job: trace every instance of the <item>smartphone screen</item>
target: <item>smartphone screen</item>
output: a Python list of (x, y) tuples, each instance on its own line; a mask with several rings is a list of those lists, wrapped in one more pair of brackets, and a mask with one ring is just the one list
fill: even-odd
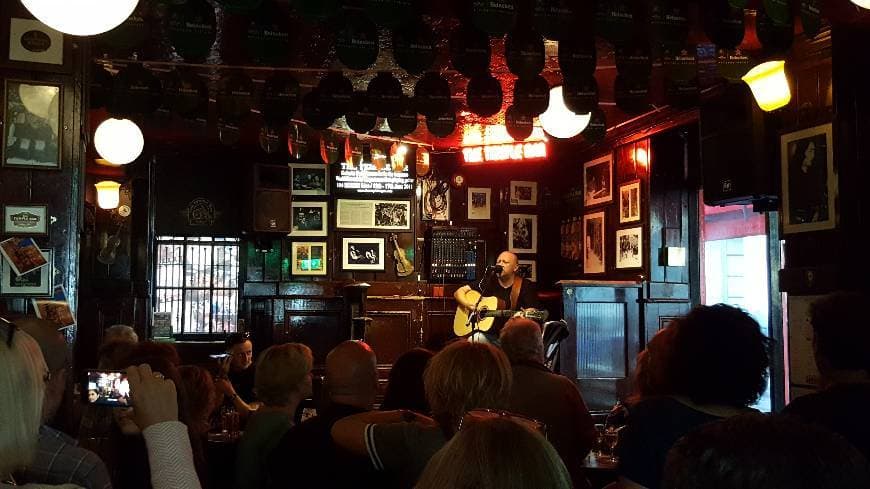
[(129, 383), (125, 372), (115, 371), (102, 371), (90, 370), (86, 372), (86, 378), (83, 383), (82, 390), (84, 402), (89, 404), (116, 407), (132, 407), (132, 402), (130, 392)]
[(217, 354), (210, 354), (209, 357), (217, 360), (226, 358), (230, 356), (230, 354), (226, 353), (221, 353)]

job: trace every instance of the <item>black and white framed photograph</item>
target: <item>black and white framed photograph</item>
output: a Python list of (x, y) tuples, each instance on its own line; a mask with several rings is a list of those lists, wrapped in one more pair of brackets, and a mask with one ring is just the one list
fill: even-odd
[(537, 253), (537, 246), (538, 220), (537, 215), (529, 214), (509, 214), (508, 243), (508, 251), (516, 253)]
[(327, 236), (328, 210), (328, 202), (298, 202), (294, 201), (291, 205), (291, 218), (292, 226), (290, 236)]
[(446, 221), (450, 220), (450, 185), (446, 180), (426, 179), (421, 180), (421, 195), (422, 213), (421, 217), (423, 220)]
[(385, 267), (385, 238), (381, 237), (346, 237), (342, 239), (342, 269), (347, 270), (370, 271), (384, 271)]
[(537, 182), (525, 181), (510, 181), (510, 204), (515, 206), (530, 205), (537, 205), (537, 200), (538, 186)]
[(522, 277), (529, 280), (533, 281), (537, 281), (537, 273), (536, 260), (524, 260), (520, 259), (522, 260), (518, 260), (518, 269), (517, 274)]
[(290, 164), (291, 178), (291, 191), (292, 195), (311, 195), (320, 196), (329, 194), (329, 166), (322, 164)]
[(0, 296), (37, 297), (51, 297), (53, 289), (54, 253), (52, 249), (40, 249), (47, 262), (47, 265), (18, 276), (12, 269), (9, 262), (5, 260), (0, 260)]
[(584, 273), (588, 274), (605, 273), (605, 240), (604, 236), (605, 224), (605, 213), (603, 211), (583, 215), (583, 265)]
[(366, 200), (338, 199), (336, 206), (336, 219), (337, 227), (341, 229), (411, 230), (411, 202), (403, 200)]
[(619, 186), (619, 194), (620, 224), (640, 221), (641, 217), (640, 204), (640, 180), (635, 180)]
[(292, 242), (292, 253), (291, 275), (327, 275), (327, 242)]
[(643, 265), (643, 245), (642, 241), (643, 227), (633, 227), (635, 228), (621, 229), (616, 231), (616, 269), (641, 268)]
[(0, 234), (11, 235), (47, 236), (49, 228), (48, 221), (47, 205), (40, 205), (22, 204), (18, 205), (10, 204), (3, 205), (3, 224), (0, 230)]
[(467, 192), (467, 219), (472, 220), (491, 220), (491, 188), (475, 187), (468, 187)]
[(584, 163), (583, 170), (584, 206), (586, 207), (604, 203), (611, 202), (613, 198), (612, 190), (613, 182), (613, 173), (612, 156), (609, 154), (600, 158)]
[(786, 134), (781, 137), (781, 164), (783, 223), (783, 233), (793, 233), (831, 229), (836, 228), (836, 202), (838, 189), (837, 174), (833, 159), (832, 123), (818, 126)]
[(57, 169), (61, 168), (62, 128), (62, 85), (43, 82), (36, 83), (32, 82), (6, 79), (4, 83), (5, 104), (3, 108), (3, 121), (2, 166), (10, 168)]

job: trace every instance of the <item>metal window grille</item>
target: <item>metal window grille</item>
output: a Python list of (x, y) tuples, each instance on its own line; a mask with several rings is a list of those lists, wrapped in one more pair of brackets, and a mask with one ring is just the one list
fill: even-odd
[(155, 290), (155, 312), (171, 312), (173, 335), (194, 335), (223, 334), (237, 331), (239, 302), (240, 245), (238, 238), (186, 237), (172, 237), (162, 236), (157, 238), (157, 250)]

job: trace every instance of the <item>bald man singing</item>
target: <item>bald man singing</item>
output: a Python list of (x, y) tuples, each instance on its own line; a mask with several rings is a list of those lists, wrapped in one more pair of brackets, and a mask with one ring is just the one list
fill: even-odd
[[(513, 253), (505, 251), (498, 255), (496, 265), (502, 268), (500, 272), (488, 274), (482, 281), (463, 286), (453, 294), (459, 306), (469, 312), (474, 310), (476, 303), (468, 296), (468, 292), (472, 290), (479, 293), (484, 297), (493, 296), (499, 299), (500, 306), (507, 310), (522, 311), (535, 310), (540, 308), (537, 293), (537, 288), (534, 282), (524, 279), (516, 274), (519, 268), (518, 257)], [(469, 337), (470, 341), (483, 341), (498, 344), (499, 333), (506, 320), (505, 318), (496, 318), (491, 328), (485, 332), (477, 331)]]

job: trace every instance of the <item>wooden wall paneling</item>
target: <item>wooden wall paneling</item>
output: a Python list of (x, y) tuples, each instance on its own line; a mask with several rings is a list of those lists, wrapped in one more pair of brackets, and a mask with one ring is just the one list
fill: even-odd
[(296, 298), (285, 301), (283, 328), (278, 338), (274, 338), (275, 343), (294, 342), (303, 343), (311, 348), (316, 365), (323, 365), (329, 351), (344, 340), (350, 339), (350, 323), (343, 313), (343, 302), (342, 298), (326, 299)]
[(423, 327), (424, 329), (421, 345), (432, 350), (439, 350), (449, 342), (456, 338), (453, 332), (453, 321), (456, 307), (455, 301), (451, 299), (437, 299), (431, 298), (425, 301), (424, 308), (425, 313)]
[(628, 380), (635, 366), (635, 359), (640, 349), (640, 322), (642, 313), (640, 303), (640, 284), (621, 282), (566, 281), (562, 283), (565, 317), (571, 333), (568, 340), (563, 343), (560, 360), (564, 374), (575, 381), (580, 389), (588, 406), (593, 410), (608, 410), (617, 400), (624, 397), (628, 389)]
[(375, 351), (379, 365), (392, 365), (401, 354), (414, 347), (413, 331), (419, 314), (417, 304), (412, 301), (402, 301), (398, 304), (390, 304), (386, 301), (371, 301), (367, 303), (367, 314), (372, 320), (365, 332), (365, 342), (369, 344)]

